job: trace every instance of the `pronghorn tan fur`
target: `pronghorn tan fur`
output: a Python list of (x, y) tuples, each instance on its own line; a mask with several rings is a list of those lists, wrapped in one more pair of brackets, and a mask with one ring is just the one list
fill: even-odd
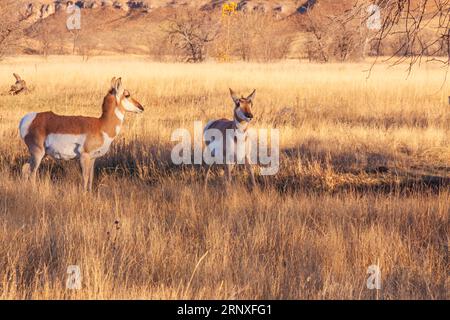
[(95, 159), (104, 155), (108, 152), (112, 142), (119, 133), (123, 123), (125, 112), (141, 113), (144, 109), (140, 103), (131, 97), (129, 92), (123, 88), (121, 78), (112, 78), (111, 87), (103, 102), (102, 113), (99, 118), (79, 116), (61, 116), (52, 112), (30, 113), (24, 116), (20, 122), (19, 128), (21, 136), (30, 151), (30, 160), (23, 168), (24, 176), (29, 177), (34, 181), (39, 166), (44, 156), (48, 155), (58, 160), (79, 159), (81, 164), (84, 189), (92, 189)]
[(10, 95), (17, 95), (23, 93), (28, 93), (28, 89), (25, 80), (22, 80), (20, 76), (18, 74), (14, 73), (13, 74), (13, 75), (16, 80), (15, 84), (11, 86), (11, 88), (9, 92)]
[[(253, 118), (252, 108), (253, 106), (253, 101), (255, 97), (256, 89), (246, 98), (243, 97), (239, 98), (233, 90), (229, 88), (231, 97), (234, 103), (234, 111), (233, 120), (224, 119), (212, 120), (205, 126), (204, 131), (211, 129), (216, 129), (220, 131), (223, 137), (223, 140), (221, 144), (223, 148), (223, 155), (227, 154), (226, 133), (227, 130), (232, 130), (241, 134), (244, 134), (245, 148), (245, 164), (250, 174), (251, 182), (254, 187), (256, 185), (255, 181), (253, 168), (250, 159), (250, 144), (247, 140), (247, 131), (249, 128), (250, 122)], [(234, 165), (232, 164), (225, 164), (225, 181), (229, 184), (232, 179), (231, 175)], [(209, 174), (210, 173), (211, 165), (209, 165), (206, 173), (204, 185), (206, 188)], [(210, 142), (205, 141), (208, 148)], [(236, 139), (231, 143), (237, 144)], [(236, 146), (234, 146), (233, 150), (237, 150)]]

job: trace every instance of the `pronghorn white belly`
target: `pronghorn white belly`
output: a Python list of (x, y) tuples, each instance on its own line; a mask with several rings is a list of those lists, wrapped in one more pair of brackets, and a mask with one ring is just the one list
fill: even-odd
[(89, 153), (92, 158), (97, 158), (102, 156), (106, 154), (109, 151), (113, 138), (110, 138), (107, 133), (103, 132), (102, 131), (103, 139), (103, 144), (98, 148)]
[(44, 144), (46, 153), (56, 159), (67, 160), (78, 158), (83, 151), (83, 147), (86, 139), (86, 135), (84, 134), (77, 135), (71, 134), (60, 134), (52, 133), (47, 136)]

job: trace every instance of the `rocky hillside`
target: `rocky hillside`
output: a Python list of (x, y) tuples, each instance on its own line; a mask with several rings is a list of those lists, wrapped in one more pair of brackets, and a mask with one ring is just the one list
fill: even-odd
[[(82, 9), (111, 8), (125, 12), (136, 11), (147, 13), (157, 9), (164, 8), (193, 7), (202, 10), (216, 10), (221, 8), (224, 3), (231, 2), (224, 0), (80, 0), (76, 1), (64, 0), (20, 0), (33, 14), (33, 20), (44, 19), (60, 10), (64, 10), (68, 3), (74, 3)], [(235, 1), (238, 10), (244, 10), (266, 12), (273, 12), (282, 15), (290, 15), (298, 13), (303, 13), (307, 8), (315, 6), (320, 1), (316, 0), (239, 0)], [(321, 1), (330, 3), (333, 1)], [(339, 1), (345, 3), (350, 1)]]
[[(98, 54), (125, 53), (125, 52), (142, 54), (147, 52), (150, 45), (149, 40), (157, 44), (160, 39), (161, 27), (172, 13), (183, 8), (188, 8), (203, 12), (207, 15), (218, 14), (221, 10), (223, 4), (231, 2), (230, 0), (72, 0), (18, 0), (17, 4), (28, 18), (23, 24), (24, 30), (23, 36), (11, 53), (22, 53), (41, 54), (46, 50), (51, 54), (65, 54), (76, 51), (70, 48), (75, 46), (80, 47), (95, 47), (95, 50), (89, 50)], [(323, 7), (321, 10), (333, 7), (333, 0), (235, 0), (238, 11), (264, 13), (284, 19), (302, 15), (308, 7), (313, 9)], [(81, 8), (82, 22), (82, 29), (75, 38), (66, 29), (67, 14), (66, 9), (69, 4), (75, 4)], [(353, 0), (344, 0), (348, 3)]]
[[(220, 17), (222, 5), (232, 0), (52, 0), (17, 0), (16, 4), (25, 12), (26, 20), (21, 26), (22, 30), (21, 37), (13, 40), (14, 44), (5, 49), (0, 47), (0, 57), (3, 51), (9, 54), (25, 53), (30, 54), (76, 54), (87, 55), (124, 53), (143, 54), (162, 57), (174, 55), (174, 46), (168, 42), (167, 29), (168, 20), (176, 12), (188, 8), (198, 10), (200, 20), (212, 19), (216, 24), (225, 25)], [(252, 42), (256, 50), (273, 50), (272, 56), (281, 50), (288, 52), (288, 57), (303, 57), (310, 46), (305, 42), (310, 31), (311, 20), (306, 13), (310, 9), (313, 17), (316, 13), (324, 19), (316, 19), (315, 24), (322, 28), (322, 36), (328, 34), (331, 27), (326, 17), (342, 14), (354, 6), (356, 0), (234, 0), (238, 10), (244, 12), (257, 12), (263, 15), (249, 15), (244, 19), (238, 19), (232, 33), (235, 41), (234, 46), (244, 46)], [(81, 28), (75, 32), (69, 31), (66, 26), (68, 15), (66, 9), (69, 4), (75, 4), (81, 8)], [(210, 45), (216, 56), (220, 56), (222, 51), (221, 46), (224, 39), (219, 38)], [(5, 4), (0, 1), (0, 9), (5, 8)], [(330, 34), (330, 41), (337, 37)], [(411, 4), (417, 4), (419, 0), (414, 0)], [(273, 46), (276, 41), (280, 46)], [(3, 29), (8, 33), (8, 27)], [(8, 13), (1, 13), (6, 17)]]

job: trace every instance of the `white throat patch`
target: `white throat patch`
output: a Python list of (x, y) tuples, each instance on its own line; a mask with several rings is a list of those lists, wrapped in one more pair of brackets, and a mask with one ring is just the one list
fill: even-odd
[(119, 108), (115, 108), (115, 114), (118, 119), (122, 122), (124, 121), (124, 117), (125, 115), (121, 112)]
[(244, 132), (244, 131), (247, 127), (248, 126), (248, 122), (246, 123), (241, 124), (236, 118), (235, 121), (234, 119), (235, 125), (236, 127), (239, 131)]

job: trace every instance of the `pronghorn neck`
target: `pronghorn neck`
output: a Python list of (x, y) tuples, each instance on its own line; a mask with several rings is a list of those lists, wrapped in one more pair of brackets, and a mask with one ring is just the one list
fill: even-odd
[(245, 133), (249, 126), (249, 122), (243, 117), (242, 112), (238, 106), (234, 111), (234, 120), (233, 125), (235, 130), (238, 130)]
[(124, 119), (125, 115), (125, 111), (122, 106), (119, 105), (116, 98), (113, 94), (108, 94), (104, 99), (102, 107), (102, 114), (100, 118), (101, 123), (103, 131), (107, 133), (110, 138), (115, 138), (119, 133), (121, 129)]

